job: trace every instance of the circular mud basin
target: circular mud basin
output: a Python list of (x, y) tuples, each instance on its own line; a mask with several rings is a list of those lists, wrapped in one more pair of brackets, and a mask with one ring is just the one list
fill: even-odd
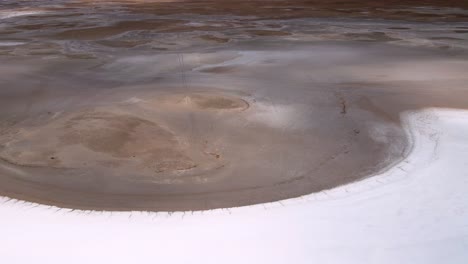
[[(361, 178), (370, 172), (361, 169), (386, 166), (388, 157), (397, 153), (385, 147), (386, 143), (373, 140), (371, 134), (364, 132), (356, 133), (356, 121), (342, 117), (336, 101), (325, 102), (333, 106), (330, 110), (321, 106), (314, 111), (300, 112), (264, 99), (217, 91), (198, 91), (194, 92), (176, 92), (142, 93), (130, 100), (111, 101), (52, 114), (38, 113), (36, 118), (29, 118), (12, 125), (3, 125), (0, 136), (0, 193), (10, 197), (68, 208), (102, 210), (134, 210), (163, 211), (198, 210), (246, 205), (294, 197), (329, 188)], [(404, 136), (392, 127), (386, 138), (394, 138), (394, 144), (403, 144)], [(320, 126), (314, 125), (313, 120), (320, 122)], [(325, 100), (316, 98), (322, 105)], [(303, 124), (293, 126), (294, 121)]]

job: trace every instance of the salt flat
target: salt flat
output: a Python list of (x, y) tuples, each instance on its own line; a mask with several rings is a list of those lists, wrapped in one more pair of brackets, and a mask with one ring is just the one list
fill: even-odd
[(73, 211), (3, 199), (0, 209), (3, 240), (1, 260), (7, 262), (28, 262), (44, 258), (49, 263), (64, 263), (103, 262), (126, 263), (133, 261), (148, 263), (162, 260), (174, 263), (217, 263), (221, 260), (226, 263), (255, 262), (282, 263), (308, 263), (312, 260), (323, 263), (466, 263), (468, 241), (468, 200), (465, 195), (468, 190), (466, 155), (468, 151), (468, 112), (445, 109), (427, 109), (422, 111), (404, 113), (404, 122), (406, 130), (411, 136), (413, 148), (409, 156), (391, 169), (374, 177), (327, 191), (281, 202), (238, 208), (190, 213), (142, 213)]

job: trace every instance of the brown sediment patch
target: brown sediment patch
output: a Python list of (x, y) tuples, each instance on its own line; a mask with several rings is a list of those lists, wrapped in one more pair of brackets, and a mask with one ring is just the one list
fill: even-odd
[(5, 35), (14, 34), (20, 32), (17, 30), (8, 30), (4, 29), (0, 31), (0, 36)]
[(373, 32), (369, 33), (348, 33), (344, 34), (345, 36), (350, 38), (354, 40), (365, 41), (394, 41), (399, 40), (398, 38), (394, 38), (387, 35), (386, 33), (382, 32)]
[[(312, 1), (305, 0), (287, 1), (273, 1), (265, 0), (244, 2), (235, 0), (218, 1), (214, 0), (207, 1), (193, 0), (187, 0), (182, 4), (175, 2), (168, 2), (166, 3), (157, 1), (149, 2), (140, 1), (127, 4), (128, 9), (133, 12), (139, 13), (143, 12), (152, 14), (163, 15), (174, 14), (175, 12), (205, 15), (232, 15), (255, 16), (260, 18), (275, 19), (301, 18), (316, 17), (347, 17), (368, 18), (391, 19), (399, 19), (421, 21), (435, 21), (439, 20), (450, 21), (462, 21), (467, 15), (457, 14), (447, 14), (443, 12), (431, 14), (424, 14), (401, 10), (416, 7), (421, 7), (421, 1), (411, 0), (413, 1), (393, 0), (383, 2), (373, 1), (339, 0), (326, 1), (322, 0)], [(426, 6), (454, 8), (452, 7), (468, 8), (466, 1), (456, 0), (451, 1), (429, 0), (424, 3)]]
[(195, 157), (191, 154), (194, 150), (187, 150), (187, 146), (182, 145), (179, 138), (170, 131), (155, 122), (130, 115), (110, 111), (94, 110), (90, 110), (82, 112), (74, 113), (50, 121), (45, 125), (22, 128), (1, 137), (1, 143), (5, 146), (0, 152), (0, 158), (12, 164), (30, 167), (48, 167), (68, 169), (99, 168), (106, 168), (106, 170), (136, 170), (146, 175), (155, 175), (155, 173), (189, 170), (196, 167), (203, 167), (214, 159), (208, 155), (202, 155), (203, 148), (199, 150), (200, 154)]
[(118, 22), (113, 25), (87, 28), (67, 30), (56, 34), (56, 37), (60, 39), (70, 39), (91, 40), (95, 40), (104, 38), (124, 33), (124, 32), (138, 30), (152, 30), (161, 29), (181, 22), (177, 20), (162, 19), (160, 20), (129, 21), (122, 21)]
[(64, 55), (67, 56), (65, 57), (72, 59), (81, 59), (86, 60), (90, 59), (94, 59), (97, 57), (93, 54), (81, 53), (69, 53)]
[(185, 97), (189, 100), (198, 108), (201, 109), (226, 110), (234, 110), (232, 109), (240, 110), (244, 110), (248, 108), (248, 104), (244, 100), (240, 99), (231, 98), (223, 96), (213, 95), (195, 94), (187, 97)]
[(209, 31), (218, 31), (219, 27), (212, 26), (208, 25), (193, 25), (189, 24), (179, 23), (180, 24), (175, 24), (162, 28), (157, 32), (161, 33), (165, 33), (180, 32), (180, 33), (185, 32), (204, 31), (202, 32)]
[(249, 108), (249, 103), (243, 99), (233, 96), (219, 93), (203, 92), (195, 92), (193, 93), (189, 93), (171, 94), (148, 100), (148, 101), (142, 105), (148, 105), (152, 107), (166, 107), (175, 110), (180, 110), (185, 111), (189, 110), (208, 111), (243, 111)]
[(247, 30), (247, 32), (253, 35), (260, 36), (286, 36), (291, 35), (291, 33), (283, 31), (273, 30)]
[(464, 40), (460, 38), (448, 37), (432, 37), (428, 39), (439, 40)]
[(226, 110), (238, 109), (243, 110), (248, 108), (248, 104), (243, 100), (235, 99), (222, 96), (216, 96), (199, 94), (195, 94), (188, 97), (187, 99), (192, 101), (196, 106), (197, 108), (202, 109)]
[(15, 54), (22, 55), (56, 55), (61, 54), (62, 47), (59, 45), (54, 43), (48, 42), (41, 43), (37, 42), (29, 42), (15, 48)]
[(12, 28), (15, 28), (13, 29), (26, 30), (41, 30), (60, 29), (64, 29), (69, 28), (75, 26), (75, 24), (71, 23), (39, 23), (35, 24), (30, 24), (18, 25)]
[(412, 28), (404, 27), (390, 27), (387, 29), (400, 30), (409, 30)]
[(230, 65), (231, 66), (219, 66), (207, 67), (200, 70), (201, 72), (212, 73), (216, 73), (221, 74), (226, 73), (230, 73), (238, 71), (238, 68), (234, 66)]
[(225, 43), (229, 42), (229, 38), (218, 37), (213, 35), (203, 35), (199, 37), (199, 38), (204, 40), (211, 41), (219, 43)]
[(101, 40), (96, 43), (98, 43), (105, 46), (117, 48), (132, 48), (141, 45), (146, 44), (150, 42), (149, 40)]

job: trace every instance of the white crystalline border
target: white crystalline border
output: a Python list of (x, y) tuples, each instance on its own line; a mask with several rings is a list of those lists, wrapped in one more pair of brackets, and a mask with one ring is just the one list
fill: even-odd
[(0, 41), (0, 47), (16, 46), (24, 44), (24, 42), (10, 41)]
[(0, 20), (2, 19), (6, 19), (15, 17), (26, 16), (42, 14), (46, 13), (45, 11), (41, 10), (0, 10)]
[(413, 148), (409, 156), (400, 163), (379, 175), (328, 191), (275, 203), (240, 208), (191, 213), (168, 214), (72, 212), (6, 200), (0, 206), (0, 263), (229, 263), (374, 263), (423, 264), (440, 263), (463, 264), (468, 263), (468, 111), (441, 109), (429, 109), (421, 111), (405, 113), (404, 118), (408, 132), (413, 140)]

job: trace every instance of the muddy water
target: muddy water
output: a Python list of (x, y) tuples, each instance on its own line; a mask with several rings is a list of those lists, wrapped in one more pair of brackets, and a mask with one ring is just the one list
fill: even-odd
[(161, 211), (199, 210), (270, 202), (320, 191), (368, 177), (395, 164), (411, 151), (411, 144), (400, 124), (400, 113), (427, 107), (467, 108), (468, 97), (468, 24), (466, 7), (456, 3), (418, 5), (354, 3), (259, 2), (256, 9), (250, 4), (234, 2), (219, 2), (77, 1), (2, 1), (0, 12), (0, 194), (8, 197), (69, 208), (103, 210), (138, 210)]

